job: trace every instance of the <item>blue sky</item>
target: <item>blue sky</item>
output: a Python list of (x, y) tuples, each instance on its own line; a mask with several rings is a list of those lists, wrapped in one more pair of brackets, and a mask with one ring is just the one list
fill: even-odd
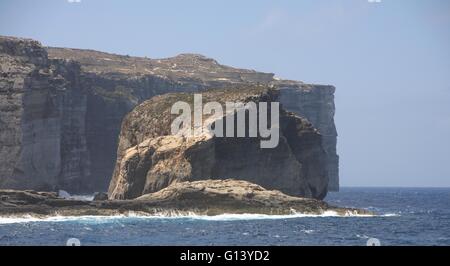
[(371, 3), (367, 0), (243, 1), (128, 1), (82, 0), (76, 4), (65, 0), (42, 1), (4, 0), (0, 2), (0, 34), (33, 38), (41, 41), (44, 45), (94, 49), (110, 52), (155, 58), (168, 57), (184, 52), (200, 53), (216, 59), (223, 64), (274, 73), (279, 77), (336, 86), (336, 119), (338, 131), (338, 152), (341, 157), (341, 184), (345, 186), (450, 186), (450, 0), (383, 0), (379, 3)]

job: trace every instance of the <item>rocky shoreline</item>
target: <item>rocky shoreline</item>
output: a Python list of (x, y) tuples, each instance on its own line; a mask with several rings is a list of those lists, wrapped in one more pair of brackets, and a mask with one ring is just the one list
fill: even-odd
[[(363, 210), (340, 208), (329, 205), (323, 201), (329, 190), (338, 190), (338, 158), (336, 152), (336, 130), (334, 124), (334, 87), (279, 79), (272, 74), (228, 67), (201, 55), (187, 54), (165, 59), (132, 58), (89, 50), (44, 47), (34, 40), (0, 36), (0, 216), (23, 215), (52, 216), (113, 215), (133, 213), (148, 215), (163, 213), (192, 213), (201, 215), (236, 214), (322, 214), (328, 210), (340, 214), (370, 214)], [(200, 108), (200, 126), (196, 126), (196, 134), (186, 136), (172, 132), (173, 113), (171, 108), (180, 101), (191, 109)], [(64, 190), (74, 193), (105, 191), (109, 180), (108, 193), (99, 194), (93, 201), (67, 197), (54, 192), (38, 192)], [(269, 148), (260, 145), (273, 137), (262, 134), (261, 117), (267, 118), (269, 112), (276, 144)], [(217, 107), (205, 112), (201, 102), (222, 106), (232, 103), (245, 104), (249, 109), (219, 111)], [(228, 130), (227, 136), (212, 134), (216, 127)], [(244, 123), (240, 124), (241, 136), (235, 122), (241, 117)], [(260, 125), (254, 133), (250, 126), (252, 121)], [(194, 100), (199, 94), (202, 100), (197, 108)], [(192, 127), (191, 120), (182, 122)], [(270, 106), (268, 111), (261, 106)]]
[(293, 214), (297, 213), (319, 215), (331, 211), (339, 215), (373, 215), (371, 211), (351, 208), (343, 208), (332, 206), (321, 200), (289, 196), (275, 190), (267, 190), (258, 185), (246, 181), (230, 179), (223, 180), (207, 180), (177, 183), (157, 192), (144, 195), (138, 198), (130, 200), (77, 200), (60, 198), (56, 192), (46, 192), (10, 190), (0, 190), (0, 217), (10, 217), (31, 216), (35, 217), (62, 216), (108, 216), (136, 214), (140, 215), (183, 214), (210, 215), (231, 214), (257, 214), (280, 215)]

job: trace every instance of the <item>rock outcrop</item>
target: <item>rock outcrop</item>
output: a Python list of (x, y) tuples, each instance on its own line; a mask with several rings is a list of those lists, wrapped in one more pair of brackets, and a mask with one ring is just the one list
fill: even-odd
[(59, 188), (72, 192), (103, 191), (107, 189), (116, 160), (118, 137), (123, 117), (140, 103), (154, 96), (170, 92), (189, 92), (202, 91), (209, 88), (222, 88), (252, 84), (274, 85), (282, 88), (281, 101), (287, 110), (295, 112), (311, 121), (324, 137), (324, 146), (328, 156), (327, 170), (331, 175), (330, 180), (331, 188), (336, 190), (338, 182), (338, 163), (335, 147), (336, 137), (333, 118), (334, 112), (333, 87), (305, 84), (301, 82), (278, 80), (272, 74), (224, 66), (209, 58), (194, 54), (185, 54), (165, 59), (152, 59), (111, 54), (89, 50), (43, 47), (37, 42), (32, 40), (0, 36), (0, 188), (52, 189)]
[[(204, 129), (203, 133), (188, 137), (170, 134), (173, 117), (170, 112), (174, 102), (182, 101), (193, 105), (193, 93), (178, 93), (158, 96), (146, 101), (138, 106), (124, 118), (120, 135), (116, 166), (109, 190), (109, 196), (113, 199), (132, 199), (148, 193), (156, 192), (176, 182), (210, 179), (225, 179), (230, 177), (255, 183), (267, 189), (276, 189), (290, 195), (322, 199), (327, 193), (328, 178), (326, 170), (326, 154), (322, 147), (321, 135), (308, 121), (281, 109), (280, 114), (279, 144), (273, 149), (260, 149), (261, 137), (217, 137), (206, 130), (210, 124), (223, 123), (230, 114), (224, 114), (223, 116), (205, 117)], [(265, 86), (243, 86), (235, 88), (215, 89), (202, 92), (203, 102), (237, 102), (246, 103), (250, 101), (257, 103), (278, 101), (278, 91)]]
[(0, 190), (0, 217), (14, 217), (27, 216), (42, 217), (58, 215), (69, 216), (92, 215), (163, 215), (167, 216), (192, 214), (201, 215), (236, 214), (247, 214), (251, 213), (275, 215), (280, 214), (293, 214), (297, 213), (318, 215), (332, 211), (337, 215), (374, 215), (370, 211), (350, 208), (337, 208), (319, 200), (300, 198), (289, 196), (277, 191), (266, 190), (260, 186), (244, 181), (229, 179), (225, 180), (207, 180), (177, 183), (155, 193), (144, 195), (134, 200), (114, 200), (86, 201), (58, 198), (55, 193), (28, 191)]

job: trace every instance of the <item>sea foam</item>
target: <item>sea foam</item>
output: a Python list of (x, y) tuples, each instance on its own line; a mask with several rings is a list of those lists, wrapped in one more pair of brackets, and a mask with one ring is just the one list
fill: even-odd
[(326, 211), (321, 214), (315, 214), (297, 213), (282, 215), (254, 214), (224, 214), (208, 216), (209, 215), (201, 215), (190, 212), (172, 212), (162, 212), (150, 215), (141, 213), (130, 212), (126, 214), (107, 216), (64, 216), (56, 214), (51, 216), (40, 216), (26, 215), (16, 216), (0, 217), (0, 224), (24, 223), (39, 222), (66, 222), (105, 223), (112, 222), (116, 220), (137, 219), (188, 219), (195, 220), (218, 221), (258, 220), (288, 219), (299, 218), (309, 218), (334, 217), (338, 218), (353, 217), (386, 217), (399, 216), (396, 214), (391, 213), (380, 215), (356, 214), (358, 213), (350, 212), (340, 214), (334, 211)]

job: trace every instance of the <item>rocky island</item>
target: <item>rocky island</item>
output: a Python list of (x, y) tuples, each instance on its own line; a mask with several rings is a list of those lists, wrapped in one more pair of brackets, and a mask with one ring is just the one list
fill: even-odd
[[(368, 214), (368, 211), (333, 207), (322, 201), (328, 191), (338, 189), (338, 157), (336, 153), (336, 131), (334, 123), (334, 87), (278, 79), (272, 74), (224, 66), (209, 58), (193, 54), (185, 54), (165, 59), (152, 59), (117, 55), (89, 50), (45, 47), (33, 40), (0, 36), (0, 215), (109, 215), (135, 213), (150, 215), (161, 213), (191, 213), (211, 215), (226, 213), (290, 214), (295, 213), (321, 214), (325, 212)], [(258, 146), (261, 138), (220, 138), (207, 134), (191, 137), (170, 134), (170, 124), (173, 118), (169, 108), (177, 101), (191, 102), (195, 92), (201, 92), (206, 101), (226, 102), (280, 102), (279, 143), (275, 149), (262, 149)], [(107, 196), (90, 201), (61, 198), (54, 192), (61, 189), (76, 193), (108, 190)], [(225, 115), (208, 119), (207, 127), (224, 120)]]
[[(235, 178), (252, 182), (269, 189), (276, 189), (291, 195), (312, 198), (323, 199), (327, 192), (328, 178), (326, 170), (326, 154), (323, 148), (321, 135), (307, 120), (281, 109), (279, 121), (279, 144), (273, 149), (260, 149), (260, 137), (218, 137), (207, 134), (189, 137), (170, 135), (171, 116), (171, 107), (177, 100), (192, 104), (192, 93), (172, 93), (154, 97), (140, 104), (124, 118), (119, 139), (116, 168), (109, 189), (110, 199), (128, 199), (135, 198), (147, 193), (155, 192), (176, 182), (209, 179), (220, 179)], [(241, 87), (209, 90), (202, 93), (204, 101), (221, 103), (230, 102), (238, 102), (245, 103), (249, 101), (256, 103), (263, 102), (268, 103), (278, 100), (279, 90), (264, 86)], [(209, 121), (212, 124), (225, 119), (226, 113)], [(205, 120), (204, 127), (208, 126)]]

